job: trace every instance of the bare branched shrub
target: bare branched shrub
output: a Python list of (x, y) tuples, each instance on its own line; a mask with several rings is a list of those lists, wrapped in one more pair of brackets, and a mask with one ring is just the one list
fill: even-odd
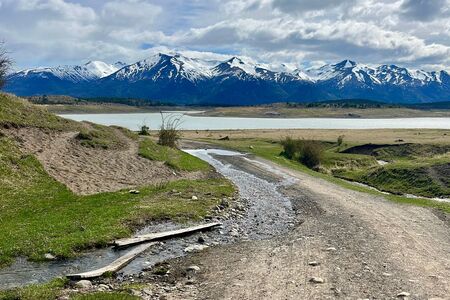
[(180, 137), (180, 126), (182, 122), (182, 115), (176, 115), (172, 114), (165, 116), (161, 112), (162, 123), (160, 128), (158, 132), (158, 138), (159, 138), (158, 142), (160, 145), (167, 146), (174, 148), (178, 147), (177, 146), (177, 142)]
[(6, 82), (6, 76), (8, 72), (12, 65), (12, 61), (8, 55), (8, 52), (4, 49), (3, 44), (4, 43), (0, 42), (0, 89), (1, 89), (5, 86)]

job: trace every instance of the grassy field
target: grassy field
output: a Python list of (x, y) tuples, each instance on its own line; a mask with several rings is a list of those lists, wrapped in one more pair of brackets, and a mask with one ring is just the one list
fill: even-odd
[(285, 129), (281, 130), (273, 129), (264, 129), (260, 130), (216, 130), (194, 131), (183, 131), (183, 138), (190, 139), (201, 139), (206, 138), (210, 140), (217, 140), (223, 137), (228, 136), (231, 140), (252, 138), (270, 140), (278, 142), (283, 138), (287, 136), (294, 138), (300, 138), (324, 141), (334, 143), (339, 136), (344, 136), (344, 142), (349, 145), (366, 144), (364, 143), (385, 144), (414, 143), (425, 144), (450, 144), (450, 130), (436, 129), (374, 129), (368, 130), (356, 129)]
[[(397, 195), (386, 195), (371, 189), (353, 184), (347, 181), (332, 175), (332, 172), (317, 172), (310, 169), (295, 160), (288, 159), (280, 154), (283, 150), (282, 146), (278, 141), (263, 139), (259, 138), (237, 138), (226, 141), (213, 140), (205, 138), (202, 140), (229, 148), (251, 153), (279, 164), (335, 183), (350, 189), (364, 192), (379, 195), (396, 202), (437, 208), (450, 214), (450, 204), (419, 198), (409, 198)], [(355, 173), (361, 168), (366, 169), (365, 165), (380, 167), (372, 157), (366, 155), (346, 154), (339, 154), (335, 152), (330, 141), (328, 148), (325, 153), (323, 162), (325, 169), (341, 164), (347, 169), (352, 169)], [(417, 175), (413, 174), (409, 177), (404, 178), (394, 177), (390, 179), (397, 182), (396, 191), (404, 193), (410, 193), (409, 187), (415, 185), (416, 191), (429, 192), (428, 187), (429, 182), (414, 181), (408, 182)], [(388, 180), (381, 180), (381, 189), (387, 188), (390, 183)], [(449, 158), (441, 158), (448, 164)], [(440, 158), (437, 158), (437, 162), (441, 163)], [(444, 193), (449, 193), (447, 188)]]
[(450, 110), (439, 109), (429, 110), (424, 110), (401, 107), (360, 108), (332, 107), (290, 107), (281, 103), (276, 103), (271, 105), (252, 106), (240, 107), (220, 107), (207, 110), (203, 115), (214, 116), (243, 117), (290, 118), (394, 118), (417, 117), (450, 117)]

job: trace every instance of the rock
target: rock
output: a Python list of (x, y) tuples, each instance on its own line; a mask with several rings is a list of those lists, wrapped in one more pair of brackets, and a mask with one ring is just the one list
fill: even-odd
[(178, 192), (175, 188), (174, 190), (173, 188), (172, 193), (178, 193)]
[(88, 280), (81, 280), (75, 283), (75, 287), (82, 289), (89, 289), (93, 287), (92, 282)]
[(110, 289), (108, 285), (104, 284), (99, 284), (97, 289), (99, 290), (97, 291), (106, 291)]
[(219, 140), (226, 140), (226, 141), (230, 140), (229, 136), (227, 136), (219, 138)]
[(198, 239), (198, 243), (203, 244), (205, 243), (205, 238), (203, 236), (199, 236)]
[(237, 203), (236, 206), (236, 210), (243, 211), (245, 210), (245, 206), (243, 204), (239, 203)]
[(194, 195), (191, 197), (191, 200), (198, 200), (198, 197)]
[(308, 265), (312, 266), (316, 266), (320, 265), (320, 263), (316, 261), (310, 261), (312, 262), (308, 262)]
[(384, 272), (383, 274), (382, 272), (382, 276), (388, 277), (393, 276), (391, 275), (393, 274), (389, 273)]
[(187, 247), (184, 250), (184, 252), (190, 253), (191, 252), (201, 251), (209, 247), (206, 245), (191, 245)]
[(325, 282), (324, 279), (323, 279), (319, 277), (313, 277), (308, 280), (312, 283), (317, 284), (321, 284)]
[(133, 194), (137, 194), (141, 193), (137, 190), (133, 189), (128, 191), (130, 192), (128, 193)]
[(229, 207), (229, 201), (225, 198), (224, 197), (221, 201), (220, 205), (225, 208), (225, 207)]
[(200, 271), (200, 267), (199, 267), (195, 265), (190, 265), (192, 266), (187, 267), (186, 271), (187, 269), (187, 271), (196, 272)]
[(398, 298), (402, 298), (410, 296), (410, 293), (406, 292), (401, 292), (397, 294), (397, 296)]
[(50, 260), (56, 260), (56, 257), (53, 255), (49, 253), (47, 253), (44, 255), (45, 259)]
[(230, 235), (234, 237), (240, 236), (239, 235), (239, 231), (238, 233), (237, 229), (233, 229), (230, 231)]
[(249, 149), (253, 149), (255, 148), (251, 145), (250, 144)]
[(335, 251), (336, 251), (336, 248), (334, 247), (329, 247), (324, 250), (326, 251), (330, 251), (328, 252)]

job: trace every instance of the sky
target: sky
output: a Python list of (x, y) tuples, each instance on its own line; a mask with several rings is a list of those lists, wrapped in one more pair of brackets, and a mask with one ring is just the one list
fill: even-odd
[(450, 0), (231, 0), (10, 0), (0, 0), (0, 38), (14, 60), (16, 69), (65, 64), (78, 64), (93, 60), (99, 60), (111, 63), (118, 61), (132, 63), (158, 52), (178, 51), (194, 57), (224, 59), (233, 55), (248, 57), (262, 63), (273, 64), (288, 63), (302, 68), (349, 59), (369, 65), (392, 64), (413, 68), (429, 70), (450, 70)]

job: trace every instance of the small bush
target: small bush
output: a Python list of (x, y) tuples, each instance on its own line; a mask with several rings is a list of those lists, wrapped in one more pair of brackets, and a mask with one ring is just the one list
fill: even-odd
[(340, 135), (337, 139), (337, 145), (340, 146), (343, 144), (344, 138), (345, 136), (344, 135)]
[(281, 141), (282, 147), (283, 145), (283, 150), (282, 155), (283, 155), (290, 159), (294, 159), (296, 155), (299, 152), (300, 148), (300, 144), (298, 138), (297, 140), (293, 139), (290, 137), (286, 137), (285, 139)]
[(161, 112), (162, 124), (158, 132), (158, 144), (169, 147), (173, 148), (177, 148), (177, 142), (180, 137), (180, 131), (179, 127), (181, 124), (181, 116), (172, 115), (164, 116)]
[(143, 135), (148, 136), (149, 134), (149, 132), (150, 128), (148, 126), (144, 125), (142, 125), (140, 131), (139, 130), (139, 135)]
[(281, 143), (283, 147), (283, 151), (281, 154), (285, 156), (290, 159), (295, 159), (299, 161), (303, 164), (310, 168), (317, 168), (320, 164), (322, 160), (323, 156), (324, 150), (321, 143), (317, 141), (300, 139), (293, 139), (287, 136)]
[(302, 140), (302, 146), (300, 151), (299, 160), (301, 162), (305, 165), (310, 168), (315, 168), (319, 167), (323, 157), (323, 154), (324, 150), (320, 142), (308, 140)]

